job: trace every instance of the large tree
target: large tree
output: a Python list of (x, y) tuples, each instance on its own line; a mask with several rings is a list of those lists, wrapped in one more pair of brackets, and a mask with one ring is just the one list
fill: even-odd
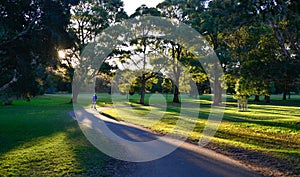
[[(75, 41), (75, 46), (65, 51), (67, 55), (62, 59), (65, 64), (64, 66), (68, 69), (68, 73), (72, 81), (75, 65), (82, 64), (86, 61), (81, 55), (86, 46), (90, 43), (96, 41), (97, 37), (103, 30), (127, 17), (127, 16), (123, 8), (123, 2), (119, 0), (82, 0), (79, 4), (71, 8), (71, 23), (68, 27), (68, 31), (74, 35)], [(76, 103), (80, 88), (81, 87), (73, 82), (73, 93), (72, 97), (71, 102)], [(100, 70), (95, 70), (95, 73), (91, 76), (96, 76)]]
[[(240, 1), (235, 2), (238, 12), (247, 12), (247, 15), (238, 15), (243, 18), (244, 23), (250, 26), (256, 23), (263, 23), (271, 28), (273, 30), (269, 33), (278, 41), (274, 41), (278, 47), (274, 47), (281, 49), (275, 54), (281, 57), (281, 67), (280, 71), (281, 75), (277, 78), (282, 84), (283, 99), (286, 100), (286, 94), (288, 91), (288, 86), (297, 78), (299, 74), (296, 68), (299, 67), (300, 42), (299, 35), (299, 31), (300, 27), (299, 23), (300, 17), (300, 9), (299, 2), (294, 0), (290, 1), (272, 0), (262, 1), (252, 0), (248, 1), (244, 1), (240, 0)], [(276, 57), (272, 59), (279, 58)], [(271, 51), (272, 49), (267, 50)]]
[[(155, 63), (153, 66), (153, 60), (159, 48), (159, 39), (155, 37), (156, 28), (153, 24), (149, 23), (132, 23), (132, 26), (129, 27), (133, 32), (135, 34), (136, 38), (124, 42), (123, 47), (120, 48), (121, 52), (120, 60), (124, 63), (123, 64), (127, 63), (127, 67), (132, 67), (136, 69), (136, 81), (140, 86), (140, 104), (145, 104), (145, 96), (147, 87), (151, 79), (155, 78), (160, 69), (155, 68)], [(161, 14), (154, 8), (148, 8), (145, 4), (136, 9), (135, 13), (131, 15), (131, 18), (138, 18), (149, 15), (154, 16), (158, 16)]]
[(300, 17), (300, 5), (299, 1), (293, 1), (295, 0), (289, 2), (287, 1), (270, 2), (266, 2), (260, 6), (256, 6), (260, 11), (263, 16), (263, 20), (273, 29), (273, 33), (277, 40), (281, 50), (282, 55), (284, 56), (284, 60), (282, 62), (282, 73), (281, 77), (283, 85), (283, 90), (282, 88), (283, 96), (283, 100), (286, 100), (286, 96), (289, 91), (289, 86), (299, 75), (299, 71), (300, 57), (299, 59), (300, 51), (300, 23), (299, 25)]
[[(187, 51), (187, 49), (183, 47), (183, 45), (178, 43), (175, 41), (169, 41), (165, 40), (164, 43), (166, 50), (168, 50), (168, 55), (170, 55), (171, 59), (168, 63), (168, 68), (169, 72), (172, 77), (171, 78), (173, 82), (173, 102), (175, 103), (179, 103), (180, 101), (179, 97), (180, 91), (179, 93), (180, 88), (179, 87), (180, 77), (183, 71), (182, 70), (182, 64), (180, 63), (182, 58), (186, 55)], [(182, 23), (187, 22), (188, 18), (188, 17), (185, 12), (186, 4), (184, 1), (175, 1), (167, 0), (157, 5), (157, 9), (161, 12), (161, 16), (166, 17), (179, 22)], [(178, 30), (182, 30), (180, 29), (175, 29)]]
[(66, 26), (68, 25), (70, 17), (70, 5), (78, 2), (74, 1), (70, 1), (64, 0), (58, 1), (36, 0), (38, 1), (24, 0), (19, 0), (15, 1), (3, 0), (0, 5), (0, 11), (1, 15), (0, 20), (0, 40), (1, 70), (0, 89), (4, 94), (8, 96), (9, 90), (13, 95), (21, 96), (29, 100), (31, 96), (41, 93), (45, 88), (47, 68), (56, 65), (57, 51), (58, 48), (66, 48), (72, 46), (72, 40), (66, 31)]
[[(189, 12), (190, 21), (192, 26), (199, 31), (199, 33), (206, 37), (206, 39), (212, 46), (212, 47), (219, 59), (224, 72), (226, 72), (228, 61), (229, 57), (227, 57), (226, 48), (224, 48), (224, 40), (223, 42), (224, 36), (228, 31), (229, 26), (227, 25), (231, 18), (231, 9), (229, 3), (222, 1), (216, 0), (214, 1), (210, 1), (207, 8), (202, 11), (201, 15), (197, 15), (199, 10), (197, 9), (202, 9), (205, 7), (200, 8), (195, 6), (195, 2), (194, 4), (191, 0), (191, 7), (195, 7)], [(213, 101), (213, 105), (218, 105), (222, 103), (222, 87), (220, 75), (211, 73), (213, 74), (213, 83), (212, 90), (214, 94)], [(213, 66), (216, 67), (218, 66)]]

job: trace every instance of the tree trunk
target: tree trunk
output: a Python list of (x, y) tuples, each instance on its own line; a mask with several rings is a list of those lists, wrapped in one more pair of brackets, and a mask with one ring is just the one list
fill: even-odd
[(284, 85), (283, 94), (283, 98), (281, 99), (286, 100), (287, 98), (286, 99), (287, 91), (287, 83), (288, 82), (284, 81)]
[(140, 104), (145, 105), (145, 100), (144, 102), (145, 98), (145, 92), (146, 82), (144, 78), (146, 77), (143, 75), (142, 78), (143, 76), (142, 81), (142, 87), (141, 91)]
[(177, 68), (177, 73), (174, 74), (176, 74), (175, 77), (174, 84), (173, 93), (174, 91), (173, 96), (174, 94), (173, 99), (173, 103), (180, 103), (179, 96), (179, 77), (180, 77), (179, 75), (180, 73), (178, 69)]
[(70, 103), (76, 104), (78, 99), (79, 91), (79, 87), (77, 85), (73, 84), (72, 89), (72, 97), (70, 101)]
[(16, 77), (16, 70), (13, 72), (15, 72), (13, 77), (11, 81), (7, 83), (0, 87), (0, 92), (4, 91), (5, 90), (10, 87), (11, 84), (15, 82), (17, 82), (18, 79)]
[(283, 96), (282, 100), (287, 100), (286, 95), (286, 91), (283, 92)]
[(265, 95), (265, 101), (266, 103), (270, 103), (270, 96), (269, 95)]
[(174, 93), (173, 102), (176, 103), (180, 103), (179, 98), (179, 90), (177, 86), (178, 85), (174, 85)]
[(259, 95), (255, 95), (254, 103), (255, 102), (260, 102), (260, 100)]
[(11, 99), (7, 99), (7, 101), (6, 99), (4, 104), (7, 105), (12, 105), (12, 100)]
[(173, 66), (174, 80), (173, 97), (173, 103), (180, 103), (179, 96), (179, 80), (181, 72), (181, 70), (179, 66), (179, 62), (181, 57), (182, 49), (182, 47), (178, 45), (177, 47), (173, 47), (172, 50)]
[(215, 77), (213, 92), (214, 93), (213, 100), (213, 105), (220, 105), (222, 102), (222, 94), (221, 90), (222, 90), (219, 80), (218, 82), (216, 78)]

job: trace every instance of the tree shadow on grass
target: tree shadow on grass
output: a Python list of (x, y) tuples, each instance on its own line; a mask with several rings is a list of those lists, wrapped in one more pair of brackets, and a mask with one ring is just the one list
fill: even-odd
[(282, 123), (284, 122), (279, 122), (271, 121), (261, 120), (245, 118), (241, 118), (237, 117), (237, 115), (229, 113), (226, 113), (225, 118), (224, 116), (223, 121), (234, 122), (239, 122), (244, 123), (255, 124), (261, 126), (277, 127), (286, 128), (293, 130), (299, 131), (300, 129), (300, 127), (297, 122), (289, 123), (291, 122)]
[[(299, 131), (300, 129), (299, 123), (300, 121), (296, 122), (298, 121), (291, 122), (293, 121), (280, 122), (276, 122), (276, 118), (271, 118), (267, 116), (269, 115), (261, 116), (256, 119), (249, 117), (248, 114), (252, 114), (251, 111), (251, 106), (250, 108), (250, 112), (246, 112), (245, 114), (241, 115), (241, 113), (236, 110), (236, 113), (229, 113), (227, 112), (225, 113), (222, 121), (226, 121), (234, 123), (247, 123), (254, 124), (262, 126), (278, 127), (287, 128), (293, 130)], [(212, 106), (210, 105), (203, 105), (201, 104), (198, 118), (200, 119), (207, 120), (207, 119), (209, 116), (210, 112), (203, 112), (201, 111), (201, 107), (209, 108)], [(260, 109), (262, 110), (258, 112), (265, 113), (269, 113), (270, 112), (264, 111), (264, 108), (254, 108), (256, 109)], [(279, 114), (275, 112), (271, 114), (275, 116)], [(293, 114), (290, 116), (299, 116), (299, 114)], [(250, 116), (256, 116), (254, 115), (256, 114), (252, 115)], [(262, 117), (266, 117), (267, 118), (262, 118)], [(170, 110), (172, 109), (167, 109)]]
[(291, 141), (291, 139), (287, 134), (285, 138), (279, 139), (274, 136), (267, 136), (269, 137), (258, 135), (253, 134), (255, 135), (250, 134), (247, 132), (240, 132), (236, 133), (232, 132), (227, 132), (229, 131), (219, 129), (215, 135), (214, 137), (220, 138), (223, 139), (229, 139), (233, 141), (244, 143), (250, 145), (248, 146), (252, 146), (252, 145), (271, 150), (274, 149), (278, 150), (282, 149), (286, 150), (287, 149), (300, 149), (300, 144), (294, 141)]
[(61, 116), (55, 118), (55, 113), (59, 107), (52, 107), (52, 111), (51, 111), (50, 115), (46, 115), (46, 110), (49, 111), (49, 108), (45, 107), (41, 107), (35, 106), (36, 107), (18, 106), (11, 106), (9, 109), (5, 108), (1, 110), (0, 127), (0, 135), (1, 143), (0, 154), (6, 153), (12, 149), (32, 140), (41, 137), (45, 137), (50, 136), (65, 129), (68, 125), (70, 120), (66, 119), (61, 119), (60, 120)]
[[(0, 108), (0, 163), (2, 175), (7, 176), (11, 175), (16, 176), (28, 176), (51, 175), (92, 176), (108, 176), (106, 166), (110, 162), (111, 158), (102, 153), (88, 142), (82, 133), (76, 121), (69, 116), (67, 112), (71, 107), (67, 105), (56, 104), (58, 105), (48, 107), (44, 105), (40, 106), (18, 106), (4, 107)], [(66, 149), (57, 149), (61, 146)], [(57, 142), (59, 146), (55, 146)]]

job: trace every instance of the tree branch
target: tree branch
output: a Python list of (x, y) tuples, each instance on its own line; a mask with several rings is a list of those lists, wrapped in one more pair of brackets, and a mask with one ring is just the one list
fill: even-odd
[(31, 22), (29, 24), (26, 29), (22, 31), (15, 36), (11, 39), (7, 41), (2, 42), (1, 44), (0, 42), (0, 48), (1, 48), (9, 44), (10, 43), (11, 43), (20, 38), (28, 33), (29, 33), (30, 30), (34, 25), (36, 21), (37, 17), (36, 15)]
[(17, 73), (15, 69), (14, 71), (14, 75), (11, 81), (5, 84), (0, 88), (0, 92), (4, 91), (5, 90), (10, 87), (10, 85), (18, 80), (16, 76), (16, 72)]
[(274, 31), (275, 36), (277, 39), (279, 43), (279, 45), (282, 50), (284, 54), (287, 58), (288, 59), (290, 60), (291, 58), (291, 56), (285, 47), (284, 42), (284, 38), (283, 36), (278, 30), (275, 26), (273, 22), (270, 20), (268, 20), (269, 24)]

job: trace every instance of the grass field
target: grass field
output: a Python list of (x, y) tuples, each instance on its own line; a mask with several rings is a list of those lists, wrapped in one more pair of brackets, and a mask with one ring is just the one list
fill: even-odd
[[(222, 122), (219, 127), (211, 142), (208, 146), (220, 152), (224, 151), (230, 155), (236, 156), (236, 158), (243, 158), (237, 156), (246, 156), (253, 164), (258, 163), (275, 168), (287, 174), (296, 175), (300, 175), (300, 96), (294, 94), (291, 100), (281, 101), (281, 96), (272, 96), (272, 104), (249, 102), (249, 112), (238, 112), (236, 105), (236, 101), (230, 96), (228, 96), (225, 113)], [(137, 103), (139, 99), (139, 95), (130, 96), (129, 102), (123, 102), (124, 107), (117, 107), (113, 109), (108, 109), (104, 110), (104, 114), (110, 115), (116, 119), (134, 123), (140, 125), (150, 128), (155, 131), (163, 133), (168, 133), (174, 128), (180, 112), (180, 105), (171, 103), (171, 96), (169, 96), (166, 108), (157, 106), (150, 103), (150, 106), (142, 106)], [(200, 96), (200, 100), (196, 100), (183, 96), (182, 101), (191, 103), (196, 101), (200, 102), (200, 109), (195, 107), (191, 108), (185, 108), (188, 112), (192, 112), (196, 113), (200, 110), (199, 115), (196, 119), (187, 114), (180, 117), (186, 121), (176, 133), (182, 136), (186, 134), (186, 127), (195, 123), (195, 128), (189, 136), (189, 141), (197, 142), (201, 136), (211, 108), (211, 95)], [(100, 98), (99, 106), (103, 106), (105, 102), (110, 102), (108, 97), (102, 94), (102, 102)], [(149, 102), (149, 95), (147, 95), (146, 102)], [(121, 106), (121, 99), (120, 102), (113, 102)], [(154, 104), (156, 99), (150, 98)]]
[(78, 126), (77, 122), (68, 115), (68, 111), (72, 110), (72, 105), (66, 103), (70, 100), (70, 95), (48, 95), (35, 98), (28, 102), (22, 100), (14, 101), (14, 105), (10, 106), (0, 106), (0, 176), (105, 176), (106, 171), (104, 171), (105, 166), (111, 159), (94, 148), (86, 139)]
[[(103, 176), (107, 175), (106, 165), (111, 162), (110, 158), (100, 152), (87, 141), (77, 124), (67, 113), (74, 108), (68, 102), (71, 95), (47, 95), (32, 99), (31, 103), (22, 100), (14, 101), (14, 106), (0, 106), (0, 176)], [(249, 112), (237, 112), (236, 102), (229, 95), (223, 120), (217, 132), (207, 147), (242, 160), (249, 160), (250, 162), (273, 167), (287, 174), (296, 176), (300, 174), (300, 96), (293, 95), (291, 100), (281, 101), (279, 96), (273, 96), (272, 104), (249, 102)], [(180, 104), (171, 103), (172, 96), (168, 96), (168, 101), (164, 103), (164, 97), (147, 95), (146, 101), (151, 106), (142, 106), (138, 104), (139, 95), (130, 96), (130, 100), (126, 101), (123, 95), (112, 101), (109, 94), (99, 94), (98, 107), (109, 107), (104, 109), (104, 113), (116, 119), (127, 121), (147, 127), (161, 133), (166, 133), (171, 131), (180, 115)], [(186, 128), (194, 123), (195, 127), (189, 137), (189, 141), (198, 142), (210, 111), (211, 95), (204, 95), (198, 100), (183, 96), (182, 101), (192, 104), (200, 102), (200, 109), (196, 107), (186, 107), (186, 111), (190, 113), (182, 116), (185, 122), (175, 133), (183, 136), (187, 133)], [(86, 104), (90, 104), (90, 95), (86, 95)], [(196, 113), (198, 117), (192, 117), (192, 113)], [(117, 108), (111, 108), (112, 104)]]

